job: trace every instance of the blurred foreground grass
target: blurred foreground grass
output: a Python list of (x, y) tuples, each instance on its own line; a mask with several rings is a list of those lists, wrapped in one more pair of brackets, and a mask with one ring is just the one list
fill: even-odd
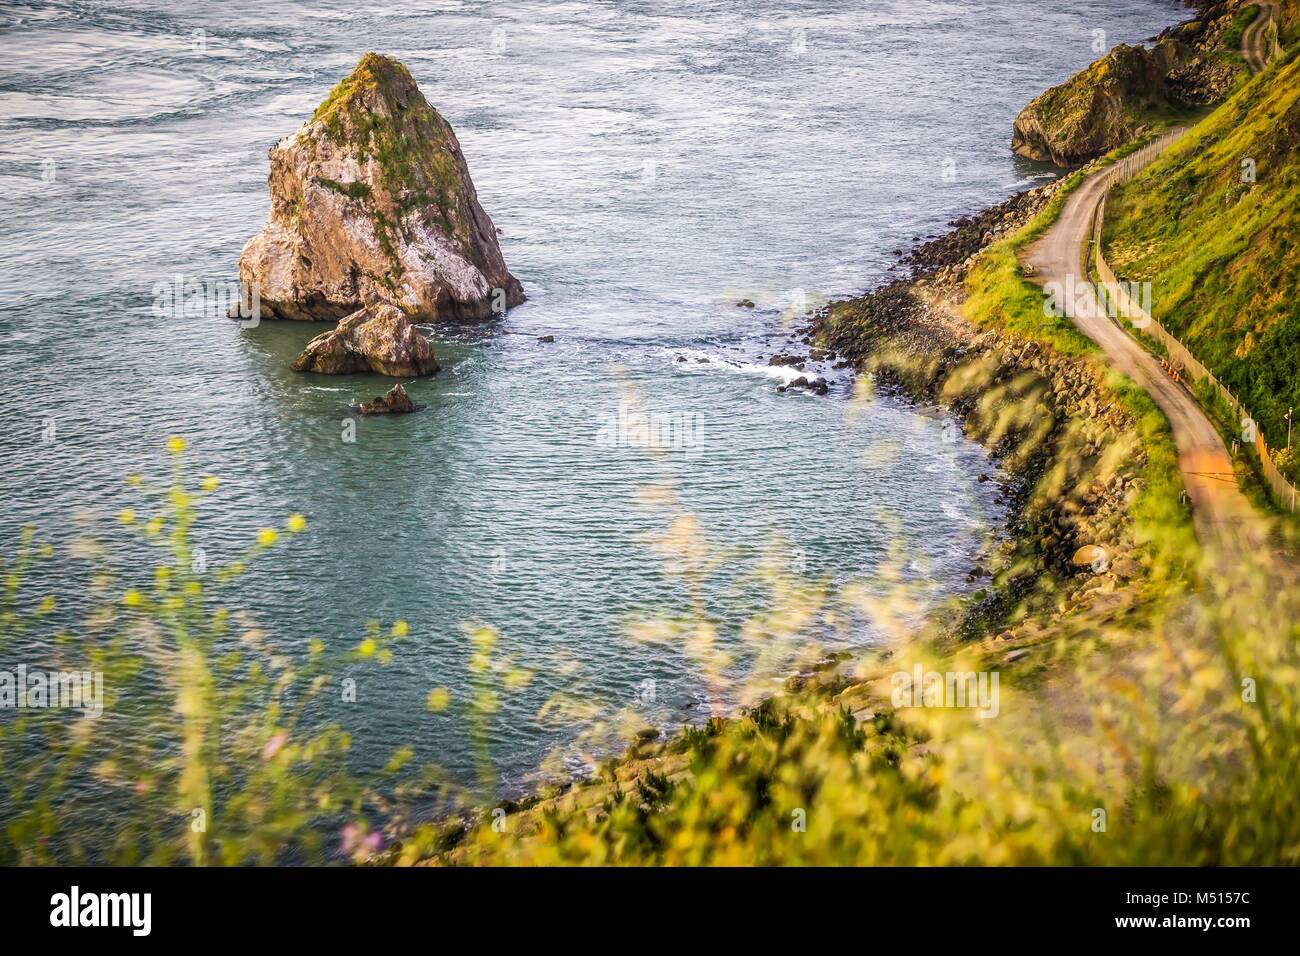
[[(260, 532), (244, 554), (224, 567), (203, 568), (189, 544), (200, 501), (220, 486), (212, 477), (188, 486), (182, 468), (184, 442), (174, 439), (170, 484), (131, 483), (158, 506), (148, 517), (124, 509), (117, 518), (160, 557), (146, 572), (113, 570), (92, 540), (78, 545), (97, 567), (87, 591), (91, 609), (73, 631), (45, 627), (62, 598), (30, 589), (49, 551), (29, 531), (6, 565), (0, 654), (37, 639), (55, 661), (104, 672), (109, 695), (100, 719), (38, 709), (0, 711), (0, 862), (24, 864), (81, 862), (224, 864), (359, 861), (501, 864), (1197, 864), (1296, 863), (1300, 853), (1297, 627), (1293, 591), (1269, 563), (1204, 574), (1197, 589), (1143, 588), (1141, 602), (1083, 605), (1066, 615), (1039, 608), (1030, 660), (1016, 659), (994, 639), (955, 642), (941, 621), (918, 628), (916, 589), (885, 569), (886, 590), (803, 580), (786, 562), (765, 563), (755, 581), (770, 605), (743, 630), (754, 653), (743, 668), (721, 650), (703, 604), (637, 623), (630, 637), (663, 642), (685, 653), (718, 698), (749, 702), (738, 717), (722, 713), (666, 742), (642, 741), (587, 781), (558, 785), (519, 803), (494, 803), (491, 743), (499, 699), (531, 676), (501, 654), (495, 631), (483, 624), (464, 630), (475, 690), (464, 702), (434, 687), (427, 706), (459, 712), (477, 755), (478, 779), (462, 786), (403, 748), (377, 774), (357, 775), (348, 766), (351, 737), (312, 704), (338, 688), (339, 671), (388, 664), (409, 635), (405, 622), (375, 623), (345, 655), (329, 655), (319, 641), (292, 655), (228, 603), (227, 585), (307, 525), (299, 515)], [(890, 676), (919, 665), (925, 670), (998, 673), (1000, 700), (991, 720), (961, 707), (893, 707)], [(651, 544), (689, 585), (721, 568), (703, 528), (684, 510), (669, 473), (643, 497), (664, 512), (664, 533)], [(887, 636), (879, 649), (861, 659), (818, 666), (815, 631), (846, 627), (850, 613)], [(625, 727), (594, 706), (567, 709), (575, 733), (604, 724), (601, 741)], [(805, 675), (769, 698), (770, 677), (795, 670)], [(438, 794), (434, 816), (412, 814)]]

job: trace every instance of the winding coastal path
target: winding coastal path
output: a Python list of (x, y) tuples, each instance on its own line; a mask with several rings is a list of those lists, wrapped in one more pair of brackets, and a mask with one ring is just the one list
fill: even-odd
[(1259, 73), (1266, 67), (1272, 52), (1267, 44), (1267, 26), (1277, 15), (1277, 5), (1273, 2), (1260, 2), (1256, 19), (1243, 31), (1241, 53), (1252, 73)]
[[(1087, 262), (1092, 229), (1099, 210), (1119, 171), (1113, 166), (1090, 175), (1068, 199), (1057, 221), (1023, 253), (1021, 262), (1036, 283), (1076, 290), (1074, 295), (1062, 295), (1065, 314), (1106, 353), (1115, 369), (1126, 375), (1148, 392), (1169, 420), (1179, 458), (1179, 470), (1192, 505), (1198, 538), (1227, 559), (1241, 558), (1267, 547), (1267, 531), (1236, 482), (1232, 460), (1217, 430), (1184, 385), (1173, 381), (1152, 355), (1114, 320), (1098, 302), (1088, 277)], [(1264, 2), (1242, 37), (1242, 54), (1253, 74), (1265, 69), (1273, 51), (1266, 43), (1267, 26), (1277, 13), (1276, 3)], [(1146, 165), (1159, 156), (1157, 152), (1146, 159)]]
[(1032, 279), (1039, 284), (1059, 283), (1058, 289), (1074, 289), (1076, 294), (1063, 296), (1063, 309), (1076, 326), (1103, 349), (1113, 368), (1132, 379), (1150, 394), (1169, 420), (1178, 451), (1180, 471), (1193, 507), (1198, 534), (1203, 544), (1216, 546), (1233, 555), (1259, 539), (1253, 526), (1257, 524), (1253, 509), (1238, 487), (1231, 458), (1219, 433), (1184, 386), (1173, 381), (1153, 356), (1115, 322), (1095, 297), (1085, 265), (1088, 244), (1097, 210), (1113, 182), (1114, 167), (1091, 175), (1069, 198), (1055, 224), (1023, 253), (1022, 263), (1029, 266)]

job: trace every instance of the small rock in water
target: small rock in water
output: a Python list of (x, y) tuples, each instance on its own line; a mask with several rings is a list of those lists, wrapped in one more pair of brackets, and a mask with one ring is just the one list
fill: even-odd
[(980, 473), (977, 480), (981, 483), (987, 483), (990, 479), (988, 475), (984, 473)]
[(416, 408), (402, 384), (398, 383), (389, 390), (385, 396), (377, 397), (371, 402), (361, 404), (357, 409), (363, 414), (393, 414), (414, 412)]
[(736, 303), (738, 307), (747, 308), (755, 308), (755, 302), (752, 300), (747, 298), (743, 298)]
[(538, 339), (539, 342), (547, 343), (551, 343), (555, 341), (554, 335), (548, 335), (540, 336)]
[(803, 356), (781, 354), (769, 358), (768, 366), (791, 366), (801, 368), (805, 360)]
[(413, 377), (435, 374), (440, 368), (427, 338), (419, 332), (410, 316), (398, 307), (376, 297), (367, 305), (341, 320), (336, 327), (313, 338), (292, 365), (294, 370), (324, 374), (352, 374), (368, 372), (395, 377)]

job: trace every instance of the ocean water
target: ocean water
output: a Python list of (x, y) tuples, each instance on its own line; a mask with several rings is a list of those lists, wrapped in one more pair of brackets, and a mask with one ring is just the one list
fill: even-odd
[[(504, 696), (490, 735), (501, 788), (522, 787), (545, 756), (580, 735), (580, 723), (538, 718), (546, 699), (570, 690), (657, 727), (677, 726), (729, 705), (683, 647), (630, 641), (628, 632), (649, 616), (707, 614), (743, 664), (742, 625), (768, 598), (754, 574), (774, 561), (806, 577), (882, 589), (895, 565), (934, 602), (961, 591), (1003, 517), (986, 454), (945, 427), (943, 416), (884, 395), (854, 403), (845, 374), (832, 371), (830, 395), (782, 394), (767, 358), (791, 345), (797, 314), (895, 274), (898, 249), (1053, 173), (1009, 154), (1010, 122), (1027, 99), (1097, 57), (1096, 45), (1138, 41), (1179, 17), (1175, 0), (1051, 2), (500, 2), (159, 4), (123, 3), (4, 3), (0, 16), (0, 223), (4, 425), (0, 432), (0, 553), (9, 554), (28, 523), (58, 547), (35, 585), (64, 597), (65, 626), (77, 630), (87, 568), (67, 552), (74, 539), (97, 536), (127, 583), (150, 580), (154, 556), (112, 520), (121, 507), (145, 508), (126, 475), (167, 476), (167, 436), (187, 438), (186, 468), (222, 478), (194, 534), (213, 566), (237, 557), (261, 528), (302, 512), (310, 529), (256, 561), (230, 599), (292, 653), (313, 636), (338, 649), (356, 644), (370, 619), (409, 621), (412, 635), (397, 660), (330, 715), (354, 731), (359, 758), (378, 760), (401, 745), (468, 781), (473, 767), (464, 723), (423, 706), (431, 686), (467, 693), (468, 621), (496, 627), (502, 651), (537, 673), (529, 687)], [(320, 325), (272, 323), (245, 329), (219, 315), (242, 245), (267, 218), (267, 147), (296, 128), (367, 49), (399, 57), (458, 133), (482, 202), (500, 229), (504, 256), (530, 298), (500, 323), (430, 328), (442, 373), (408, 385), (420, 414), (360, 420), (349, 407), (387, 387), (379, 378), (300, 376), (288, 364)], [(718, 561), (702, 594), (692, 592), (656, 539), (686, 513)], [(867, 619), (809, 630), (807, 641), (861, 648), (880, 638)], [(628, 426), (642, 410), (662, 424), (675, 447), (651, 455)], [(194, 309), (166, 308), (173, 288), (205, 293)], [(40, 642), (7, 650), (41, 664)]]

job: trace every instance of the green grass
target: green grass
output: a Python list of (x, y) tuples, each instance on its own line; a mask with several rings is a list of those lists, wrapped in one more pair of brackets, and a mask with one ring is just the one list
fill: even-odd
[[(1242, 89), (1138, 177), (1114, 192), (1108, 206), (1104, 242), (1108, 261), (1122, 278), (1153, 283), (1153, 315), (1192, 350), (1250, 409), (1272, 448), (1285, 445), (1287, 408), (1300, 406), (1300, 256), (1295, 239), (1300, 233), (1300, 166), (1295, 159), (1300, 143), (1300, 61), (1294, 52)], [(1256, 182), (1243, 181), (1242, 160), (1254, 160)]]
[(316, 182), (324, 187), (354, 200), (363, 201), (369, 198), (371, 191), (369, 186), (360, 180), (348, 183), (341, 183), (325, 177), (317, 177)]
[(964, 308), (965, 315), (978, 326), (1000, 328), (1012, 334), (1049, 345), (1067, 357), (1078, 357), (1096, 353), (1096, 345), (1068, 322), (1045, 313), (1043, 289), (1025, 278), (1018, 261), (1018, 253), (1044, 233), (1059, 216), (1066, 200), (1083, 181), (1084, 173), (1077, 171), (1066, 178), (1047, 206), (1022, 229), (989, 247), (979, 258), (969, 273), (966, 284), (968, 295)]
[(1282, 45), (1288, 48), (1294, 43), (1300, 40), (1300, 0), (1282, 0), (1281, 6), (1282, 12), (1282, 26), (1280, 38)]

